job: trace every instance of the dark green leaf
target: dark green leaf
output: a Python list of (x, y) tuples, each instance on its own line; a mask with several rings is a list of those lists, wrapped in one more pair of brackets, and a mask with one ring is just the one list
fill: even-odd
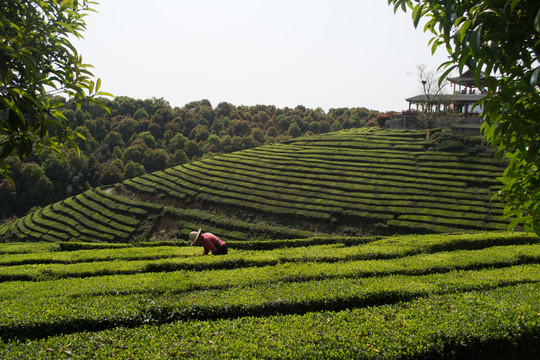
[(420, 3), (414, 7), (412, 15), (414, 27), (417, 28), (419, 22), (423, 15), (423, 11), (424, 5)]
[(464, 39), (469, 28), (472, 23), (472, 21), (470, 20), (465, 20), (467, 21), (462, 22), (460, 27), (459, 30), (459, 39), (460, 43), (463, 42)]

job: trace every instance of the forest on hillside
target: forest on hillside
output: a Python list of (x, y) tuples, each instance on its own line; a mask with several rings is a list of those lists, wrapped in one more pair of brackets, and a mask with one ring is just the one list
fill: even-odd
[(362, 108), (344, 108), (330, 109), (326, 112), (319, 108), (309, 109), (300, 105), (294, 108), (279, 108), (271, 105), (237, 106), (222, 101), (215, 107), (207, 100), (191, 102), (182, 107), (173, 107), (161, 97), (143, 100), (120, 96), (112, 100), (103, 99), (110, 112), (95, 104), (85, 104), (79, 109), (68, 102), (63, 112), (66, 117), (86, 139), (78, 139), (81, 156), (73, 149), (64, 151), (63, 156), (47, 148), (21, 162), (15, 157), (8, 158), (7, 162), (11, 168), (13, 183), (4, 178), (0, 182), (0, 219), (19, 217), (38, 208), (95, 187), (112, 184), (141, 175), (222, 153), (228, 153), (301, 136), (324, 133), (345, 129), (372, 126), (381, 126), (390, 114)]

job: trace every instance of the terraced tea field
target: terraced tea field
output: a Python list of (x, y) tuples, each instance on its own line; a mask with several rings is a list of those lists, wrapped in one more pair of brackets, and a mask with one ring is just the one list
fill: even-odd
[(468, 151), (439, 151), (425, 140), (425, 132), (386, 130), (366, 128), (294, 139), (286, 142), (214, 157), (135, 178), (108, 189), (93, 189), (0, 227), (0, 236), (2, 240), (67, 241), (137, 242), (150, 240), (185, 240), (191, 230), (201, 227), (226, 239), (247, 244), (246, 240), (258, 241), (333, 235), (385, 235), (399, 233), (443, 233), (464, 231), (505, 230), (510, 220), (501, 220), (503, 205), (490, 199), (500, 184), (496, 178), (502, 174), (505, 165), (482, 153), (475, 154)]
[(483, 232), (457, 235), (410, 235), (376, 238), (332, 238), (332, 244), (320, 244), (323, 239), (269, 240), (264, 243), (265, 250), (232, 249), (227, 256), (199, 256), (200, 248), (184, 246), (165, 246), (153, 243), (136, 246), (114, 243), (0, 243), (0, 359), (161, 359), (183, 358), (204, 359), (287, 359), (450, 358), (498, 359), (507, 358), (536, 359), (540, 354), (540, 238), (520, 233)]
[[(425, 142), (425, 132), (361, 129), (301, 138), (207, 159), (138, 177), (107, 188), (93, 189), (0, 226), (0, 359), (277, 359), (469, 359), (540, 359), (540, 237), (505, 231), (510, 220), (501, 220), (503, 205), (491, 200), (505, 165), (474, 149), (440, 150), (452, 146)], [(215, 233), (230, 245), (229, 255), (200, 257), (201, 249), (187, 246), (187, 233), (198, 228)]]

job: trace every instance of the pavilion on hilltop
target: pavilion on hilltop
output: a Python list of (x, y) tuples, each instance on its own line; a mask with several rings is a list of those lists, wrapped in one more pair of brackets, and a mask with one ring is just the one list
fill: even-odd
[[(452, 94), (439, 94), (429, 97), (423, 94), (404, 99), (409, 103), (408, 110), (403, 111), (399, 119), (390, 120), (386, 127), (415, 129), (425, 128), (416, 119), (417, 115), (422, 112), (436, 112), (438, 115), (437, 127), (450, 127), (457, 132), (460, 131), (456, 128), (461, 128), (470, 133), (479, 133), (482, 120), (479, 116), (483, 109), (479, 106), (475, 106), (475, 103), (483, 98), (486, 94), (476, 87), (475, 79), (472, 72), (468, 70), (463, 75), (455, 77), (447, 78), (454, 90)], [(481, 82), (485, 81), (485, 77), (482, 73)]]

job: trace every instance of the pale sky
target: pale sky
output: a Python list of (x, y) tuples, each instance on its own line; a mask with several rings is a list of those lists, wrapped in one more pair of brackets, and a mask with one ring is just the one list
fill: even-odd
[(394, 12), (385, 0), (110, 0), (98, 0), (101, 4), (94, 6), (98, 13), (92, 13), (86, 18), (87, 26), (84, 40), (73, 42), (85, 62), (94, 65), (93, 74), (102, 79), (102, 90), (117, 95), (141, 99), (162, 97), (173, 106), (183, 107), (187, 102), (208, 99), (214, 107), (220, 102), (225, 101), (237, 106), (262, 104), (293, 108), (300, 104), (310, 108), (364, 107), (381, 111), (407, 109), (405, 98), (419, 94), (418, 78), (414, 75), (417, 65), (426, 64), (428, 69), (434, 70), (447, 59), (446, 50), (440, 49), (433, 57), (429, 45), (430, 34), (424, 33), (421, 27), (414, 29), (410, 13)]

